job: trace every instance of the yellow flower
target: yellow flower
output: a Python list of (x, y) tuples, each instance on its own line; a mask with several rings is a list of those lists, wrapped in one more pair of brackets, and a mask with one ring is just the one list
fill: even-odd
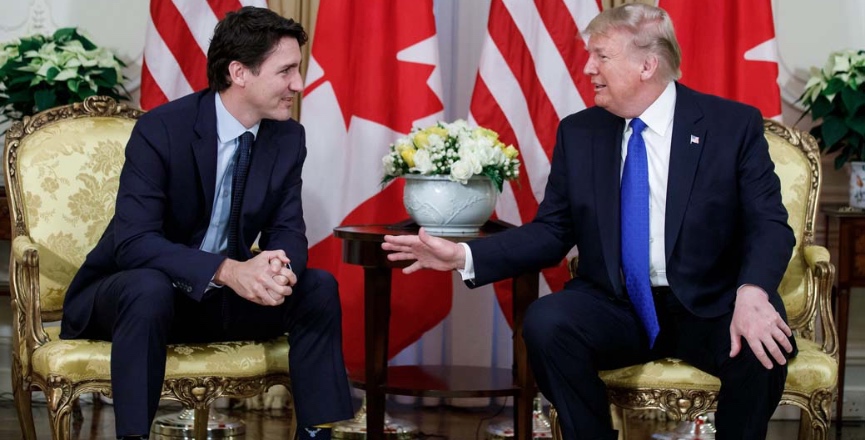
[(444, 128), (437, 125), (428, 128), (424, 131), (429, 135), (434, 134), (439, 136), (444, 139), (448, 136), (448, 131)]
[(416, 150), (412, 149), (405, 149), (399, 153), (404, 161), (405, 161), (409, 168), (414, 167), (414, 157)]
[(474, 136), (482, 136), (494, 140), (498, 140), (498, 133), (492, 130), (486, 128), (480, 127), (474, 128)]
[(425, 148), (429, 145), (428, 134), (425, 130), (421, 130), (414, 135), (413, 140), (414, 145), (417, 149), (421, 149)]
[(518, 150), (512, 145), (510, 145), (505, 148), (504, 147), (504, 152), (505, 156), (509, 159), (513, 159), (517, 157), (519, 154)]

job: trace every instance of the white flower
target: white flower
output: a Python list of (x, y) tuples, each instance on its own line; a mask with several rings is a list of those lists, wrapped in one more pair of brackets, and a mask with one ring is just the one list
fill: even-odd
[(396, 159), (393, 154), (387, 154), (382, 158), (382, 162), (385, 174), (390, 175), (394, 175), (399, 174), (400, 170), (397, 167), (395, 163)]
[(414, 167), (411, 168), (411, 171), (416, 171), (422, 174), (429, 174), (433, 171), (435, 166), (433, 162), (427, 149), (420, 149), (415, 152), (414, 157)]
[(468, 180), (474, 175), (474, 167), (472, 163), (468, 160), (458, 160), (451, 165), (451, 171), (449, 177), (450, 180), (459, 182), (463, 184), (466, 184)]

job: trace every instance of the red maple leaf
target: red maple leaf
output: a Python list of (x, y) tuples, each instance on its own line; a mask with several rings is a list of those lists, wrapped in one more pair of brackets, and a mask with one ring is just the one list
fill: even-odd
[(436, 34), (432, 0), (414, 1), (378, 1), (370, 3), (347, 0), (321, 1), (316, 26), (312, 54), (324, 72), (323, 77), (308, 85), (306, 94), (328, 80), (334, 89), (347, 129), (353, 115), (382, 124), (399, 133), (409, 133), (413, 121), (442, 110), (444, 105), (426, 83), (436, 66), (397, 60), (397, 53)]

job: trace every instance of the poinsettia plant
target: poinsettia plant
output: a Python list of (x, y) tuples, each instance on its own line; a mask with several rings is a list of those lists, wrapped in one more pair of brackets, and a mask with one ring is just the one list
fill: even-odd
[(126, 65), (107, 49), (98, 47), (75, 28), (62, 28), (50, 35), (36, 34), (5, 43), (0, 43), (0, 114), (5, 119), (18, 119), (55, 106), (81, 101), (92, 95), (106, 95), (118, 100), (127, 99), (129, 95), (123, 86), (122, 68)]

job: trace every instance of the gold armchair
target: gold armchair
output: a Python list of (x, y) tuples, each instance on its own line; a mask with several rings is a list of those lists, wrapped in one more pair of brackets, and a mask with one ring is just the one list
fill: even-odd
[[(829, 253), (825, 248), (814, 244), (814, 228), (821, 178), (820, 157), (816, 142), (811, 135), (770, 120), (764, 120), (765, 134), (776, 170), (781, 182), (783, 202), (789, 213), (788, 223), (794, 229), (797, 244), (779, 289), (788, 313), (789, 323), (797, 338), (799, 355), (788, 364), (788, 375), (780, 404), (796, 405), (801, 411), (799, 439), (828, 439), (832, 400), (836, 397), (838, 369), (836, 328), (831, 310), (831, 292), (835, 268), (829, 261)], [(648, 409), (661, 409), (673, 420), (695, 420), (699, 415), (716, 410), (720, 382), (717, 378), (699, 370), (678, 359), (667, 358), (648, 363), (599, 373), (607, 386), (610, 402), (620, 408), (639, 410)], [(554, 408), (552, 416), (554, 439), (562, 438)], [(627, 439), (626, 424), (623, 420), (623, 432)], [(820, 322), (819, 338), (815, 328)]]
[[(53, 439), (69, 439), (72, 403), (81, 393), (95, 392), (110, 395), (110, 342), (90, 340), (59, 340), (59, 327), (43, 325), (61, 319), (66, 288), (87, 254), (96, 244), (113, 213), (120, 172), (124, 161), (124, 149), (136, 119), (143, 112), (116, 103), (111, 98), (94, 96), (83, 102), (51, 109), (14, 124), (7, 133), (5, 142), (6, 178), (13, 226), (10, 277), (13, 318), (13, 394), (24, 438), (32, 440), (36, 437), (31, 405), (31, 392), (36, 388), (46, 393)], [(287, 337), (262, 342), (234, 342), (169, 346), (162, 397), (178, 401), (195, 412), (194, 436), (198, 439), (206, 438), (209, 405), (219, 397), (251, 397), (277, 384), (289, 385)], [(293, 416), (289, 438), (294, 439), (296, 428)]]

